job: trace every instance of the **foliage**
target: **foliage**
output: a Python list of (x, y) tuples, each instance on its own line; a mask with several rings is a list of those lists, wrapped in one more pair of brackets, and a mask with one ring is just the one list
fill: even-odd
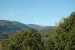
[(5, 47), (5, 50), (43, 50), (43, 45), (41, 41), (41, 37), (39, 33), (37, 31), (30, 29), (29, 30), (20, 32), (19, 34), (11, 38)]
[[(75, 12), (72, 13), (69, 17), (66, 18), (64, 18), (64, 20), (61, 23), (59, 23), (58, 27), (55, 29), (55, 33), (54, 34), (53, 37), (51, 37), (52, 40), (49, 39), (48, 41), (46, 42), (46, 44), (49, 48), (47, 50), (49, 49), (49, 50), (75, 50)], [(53, 49), (51, 45), (53, 45), (54, 47)], [(52, 44), (52, 41), (53, 41), (54, 44)], [(49, 43), (47, 44), (47, 43)], [(47, 47), (46, 48), (47, 48)], [(51, 49), (52, 48), (52, 49)]]

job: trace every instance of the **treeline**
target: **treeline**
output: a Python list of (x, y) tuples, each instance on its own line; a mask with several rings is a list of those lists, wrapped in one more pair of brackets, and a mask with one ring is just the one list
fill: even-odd
[(46, 39), (45, 43), (41, 38), (42, 36), (40, 35), (42, 34), (37, 31), (32, 29), (26, 30), (28, 31), (23, 31), (12, 37), (4, 43), (4, 50), (75, 50), (75, 12), (71, 12), (73, 13), (68, 17), (63, 19), (63, 21), (61, 21), (57, 27), (53, 30), (53, 32), (48, 39), (47, 41)]

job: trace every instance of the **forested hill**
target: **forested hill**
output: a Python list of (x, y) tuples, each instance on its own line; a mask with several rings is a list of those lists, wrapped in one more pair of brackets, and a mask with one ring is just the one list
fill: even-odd
[(22, 31), (20, 30), (24, 30), (29, 29), (29, 27), (19, 22), (13, 21), (4, 20), (0, 20), (0, 39), (4, 39), (9, 37), (10, 35), (14, 35), (16, 33)]
[(27, 29), (30, 28), (25, 25), (19, 22), (13, 21), (1, 20), (0, 21), (0, 33), (13, 33), (19, 31), (23, 29)]
[[(0, 20), (0, 37), (1, 39), (8, 38), (9, 36), (11, 36), (11, 35), (15, 35), (15, 33), (22, 31), (22, 30), (26, 30), (31, 28), (31, 29), (34, 29), (40, 32), (44, 29), (44, 27), (38, 25), (35, 25), (35, 24), (24, 24), (16, 21)], [(49, 29), (52, 29), (52, 28), (49, 28)], [(48, 30), (48, 29), (45, 29), (45, 30)], [(47, 31), (48, 33), (49, 31)], [(43, 34), (45, 34), (44, 32)], [(45, 27), (46, 28), (46, 27)], [(48, 27), (47, 28), (48, 28)], [(45, 32), (45, 31), (44, 31)]]

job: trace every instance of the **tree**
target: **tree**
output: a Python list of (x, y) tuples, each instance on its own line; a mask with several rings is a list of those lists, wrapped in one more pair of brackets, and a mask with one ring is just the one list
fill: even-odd
[(6, 50), (43, 50), (43, 44), (42, 43), (40, 34), (36, 31), (32, 29), (28, 29), (30, 30), (20, 32), (19, 34), (11, 38), (10, 39), (8, 44), (7, 42), (7, 45), (5, 47)]
[[(72, 13), (69, 17), (65, 18), (64, 19), (61, 23), (58, 23), (60, 24), (56, 27), (55, 32), (52, 38), (51, 36), (51, 39), (53, 39), (48, 42), (46, 43), (51, 43), (52, 40), (54, 42), (53, 46), (55, 47), (50, 50), (74, 50), (75, 50), (75, 12), (72, 12)], [(47, 45), (50, 46), (52, 44)], [(48, 48), (50, 49), (50, 47)], [(54, 49), (54, 48), (55, 48), (56, 49)]]

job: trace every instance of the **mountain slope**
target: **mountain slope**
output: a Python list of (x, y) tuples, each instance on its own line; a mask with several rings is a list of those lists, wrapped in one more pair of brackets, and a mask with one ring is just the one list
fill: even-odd
[(12, 32), (16, 32), (23, 29), (27, 29), (30, 28), (21, 23), (15, 21), (15, 22), (12, 21), (0, 20), (0, 32), (8, 32), (8, 33)]
[(1, 20), (0, 21), (0, 39), (8, 37), (10, 35), (14, 35), (16, 33), (21, 31), (22, 30), (26, 30), (30, 28), (26, 26), (26, 25), (19, 22), (13, 21)]
[(26, 30), (30, 28), (34, 29), (38, 31), (39, 31), (40, 34), (44, 37), (48, 37), (52, 32), (54, 26), (52, 27), (53, 26), (49, 26), (43, 27), (38, 25), (32, 24), (23, 24), (19, 22), (15, 21), (2, 20), (0, 20), (0, 38), (3, 39), (1, 38), (6, 38), (11, 35), (15, 35), (15, 33), (20, 32), (22, 30)]
[(44, 27), (34, 24), (28, 24), (25, 26), (27, 26), (33, 29), (38, 30), (40, 30)]

